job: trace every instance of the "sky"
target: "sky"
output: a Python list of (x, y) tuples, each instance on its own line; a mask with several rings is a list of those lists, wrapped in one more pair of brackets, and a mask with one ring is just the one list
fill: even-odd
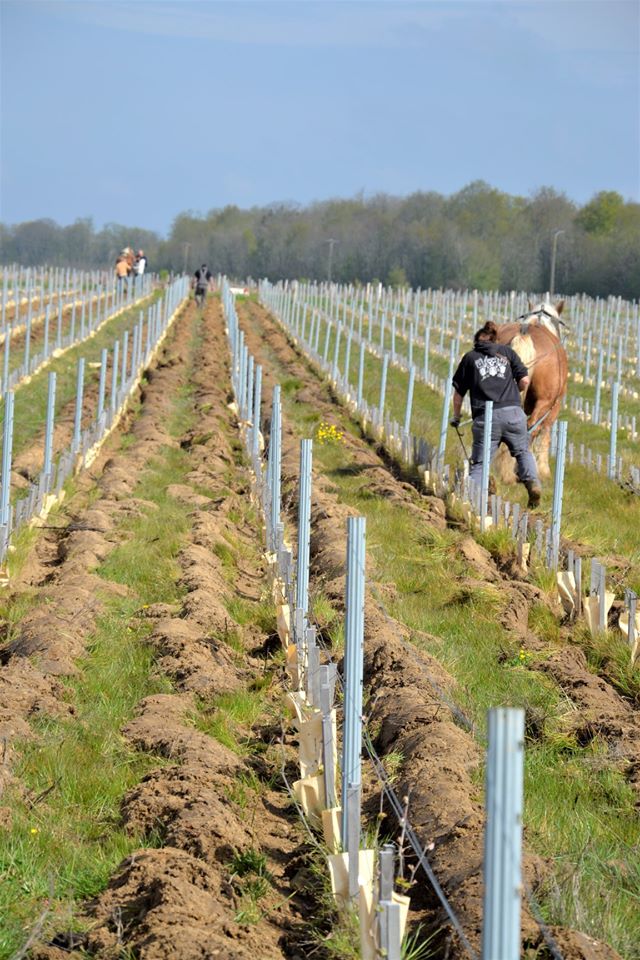
[(87, 215), (99, 227), (111, 221), (167, 232), (176, 214), (189, 210), (200, 214), (232, 203), (242, 207), (386, 192), (400, 197), (418, 190), (450, 194), (479, 178), (508, 193), (527, 195), (541, 186), (552, 186), (582, 204), (599, 190), (617, 190), (627, 199), (640, 200), (640, 0), (447, 0), (405, 3), (400, 0), (299, 0), (295, 2), (180, 0), (0, 0), (0, 219), (8, 224), (47, 216), (64, 225)]

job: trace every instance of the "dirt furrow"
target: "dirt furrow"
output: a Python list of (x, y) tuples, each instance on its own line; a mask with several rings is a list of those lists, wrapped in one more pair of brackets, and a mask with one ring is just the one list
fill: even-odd
[[(97, 616), (104, 606), (99, 596), (125, 591), (92, 572), (115, 546), (115, 528), (119, 519), (143, 506), (127, 495), (135, 483), (136, 473), (157, 451), (165, 438), (158, 431), (157, 424), (162, 422), (162, 402), (180, 382), (179, 372), (167, 357), (167, 350), (181, 351), (188, 336), (188, 325), (183, 318), (178, 324), (170, 345), (149, 373), (153, 386), (148, 387), (140, 417), (132, 425), (132, 431), (139, 441), (131, 451), (130, 466), (125, 469), (121, 464), (121, 455), (113, 453), (113, 444), (108, 444), (89, 471), (78, 479), (79, 494), (68, 506), (59, 528), (44, 531), (26, 563), (12, 581), (8, 605), (26, 589), (35, 592), (29, 610), (5, 639), (1, 653), (3, 668), (0, 674), (3, 695), (0, 701), (1, 734), (10, 752), (12, 740), (28, 732), (28, 719), (37, 715), (68, 710), (58, 678), (75, 673), (75, 661), (86, 650), (86, 639), (95, 627)], [(87, 507), (87, 491), (96, 482), (99, 496)]]
[[(216, 733), (215, 723), (224, 721), (224, 699), (244, 695), (266, 700), (279, 696), (266, 629), (250, 612), (259, 608), (264, 588), (259, 529), (249, 508), (247, 477), (240, 462), (236, 425), (228, 408), (226, 347), (218, 302), (209, 307), (191, 369), (186, 361), (193, 314), (181, 320), (173, 340), (143, 390), (141, 414), (131, 423), (131, 445), (93, 465), (99, 496), (78, 508), (65, 532), (50, 535), (57, 556), (43, 546), (13, 588), (28, 587), (41, 595), (5, 645), (2, 674), (3, 731), (8, 743), (31, 732), (29, 720), (68, 709), (62, 677), (73, 672), (95, 624), (105, 590), (120, 590), (92, 572), (122, 538), (128, 519), (156, 506), (135, 497), (136, 483), (146, 464), (164, 448), (179, 447), (188, 454), (190, 469), (183, 483), (168, 485), (167, 494), (189, 507), (191, 530), (178, 555), (180, 604), (153, 604), (139, 613), (154, 625), (147, 641), (154, 651), (157, 669), (172, 682), (172, 692), (146, 697), (122, 731), (125, 738), (137, 750), (158, 759), (159, 763), (123, 797), (121, 817), (126, 830), (150, 844), (125, 859), (103, 892), (77, 909), (83, 934), (60, 928), (31, 953), (35, 957), (92, 956), (118, 959), (124, 954), (151, 958), (301, 958), (308, 933), (306, 894), (290, 889), (291, 868), (305, 862), (306, 852), (287, 795), (274, 786), (280, 764), (279, 725), (270, 721), (251, 730), (237, 742)], [(193, 394), (198, 426), (175, 440), (165, 428), (173, 396), (188, 383)], [(239, 621), (229, 612), (244, 603)]]

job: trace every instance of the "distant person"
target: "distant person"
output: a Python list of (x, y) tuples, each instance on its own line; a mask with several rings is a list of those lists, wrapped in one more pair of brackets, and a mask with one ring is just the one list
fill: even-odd
[(205, 262), (199, 269), (195, 271), (194, 277), (195, 283), (195, 296), (196, 302), (201, 309), (204, 305), (212, 277), (212, 275)]
[(143, 250), (139, 250), (135, 262), (134, 267), (136, 275), (143, 276), (145, 272), (147, 264), (147, 258)]
[(119, 255), (116, 261), (115, 268), (115, 272), (118, 284), (121, 287), (125, 285), (127, 280), (131, 273), (132, 269), (132, 259), (130, 256), (129, 248), (125, 248)]
[(517, 477), (525, 486), (529, 495), (529, 507), (537, 507), (542, 493), (535, 459), (530, 449), (527, 418), (520, 401), (520, 395), (529, 385), (528, 369), (511, 347), (496, 342), (497, 327), (494, 322), (488, 321), (475, 333), (473, 349), (463, 356), (453, 378), (453, 417), (451, 424), (456, 430), (459, 426), (463, 398), (468, 391), (471, 401), (473, 442), (470, 463), (469, 478), (479, 484), (482, 477), (486, 401), (493, 401), (490, 459), (495, 455), (500, 442), (504, 442), (517, 463)]

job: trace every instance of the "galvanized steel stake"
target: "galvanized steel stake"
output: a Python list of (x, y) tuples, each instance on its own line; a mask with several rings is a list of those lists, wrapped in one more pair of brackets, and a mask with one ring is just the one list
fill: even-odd
[(484, 912), (482, 938), (482, 960), (520, 960), (520, 917), (522, 884), (521, 861), (523, 799), (524, 711), (520, 709), (498, 708), (488, 711), (488, 747), (486, 777), (486, 819), (484, 857)]

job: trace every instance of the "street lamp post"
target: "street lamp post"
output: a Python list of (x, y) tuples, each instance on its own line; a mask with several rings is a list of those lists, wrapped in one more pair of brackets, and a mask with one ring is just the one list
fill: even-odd
[(553, 235), (550, 278), (550, 287), (549, 292), (550, 298), (554, 296), (557, 249), (557, 240), (559, 236), (565, 232), (565, 230), (561, 229), (555, 231)]

